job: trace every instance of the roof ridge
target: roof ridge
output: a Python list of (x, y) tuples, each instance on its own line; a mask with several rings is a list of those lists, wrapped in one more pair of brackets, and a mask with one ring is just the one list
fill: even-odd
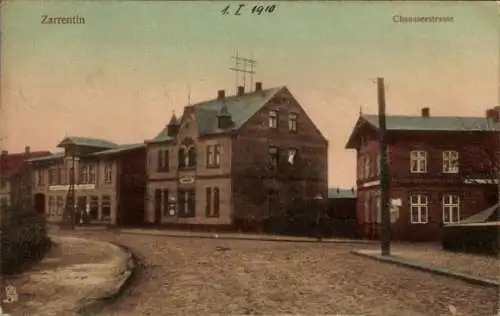
[[(235, 95), (225, 96), (224, 100), (233, 101), (231, 100), (247, 97), (252, 96), (258, 93), (265, 93), (274, 90), (278, 91), (287, 86), (279, 86), (281, 87), (276, 87), (264, 89), (260, 91), (254, 91), (246, 93), (242, 95)], [(214, 102), (221, 101), (220, 99), (214, 98), (202, 101), (189, 105), (191, 107), (196, 107), (210, 102)]]
[[(386, 117), (395, 117), (416, 118), (428, 119), (437, 118), (452, 118), (461, 119), (465, 118), (482, 119), (487, 119), (486, 117), (480, 116), (461, 116), (441, 115), (436, 115), (427, 117), (423, 117), (420, 115), (414, 115), (394, 114), (386, 114)], [(377, 114), (365, 113), (361, 115), (364, 116), (380, 116)]]

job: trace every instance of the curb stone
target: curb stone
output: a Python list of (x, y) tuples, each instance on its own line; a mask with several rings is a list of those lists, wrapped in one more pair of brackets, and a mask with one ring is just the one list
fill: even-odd
[(88, 316), (95, 315), (99, 311), (106, 305), (114, 301), (121, 296), (124, 292), (131, 284), (134, 279), (136, 272), (137, 268), (138, 260), (137, 256), (127, 247), (113, 242), (109, 242), (118, 247), (124, 251), (128, 254), (127, 266), (122, 273), (123, 276), (113, 289), (106, 294), (100, 297), (86, 299), (82, 307), (81, 306), (77, 312), (77, 315), (82, 316)]
[(157, 231), (133, 231), (110, 228), (106, 231), (118, 233), (139, 235), (158, 236), (167, 237), (190, 238), (211, 239), (234, 240), (249, 240), (260, 241), (283, 242), (309, 243), (354, 244), (365, 244), (369, 245), (378, 243), (375, 241), (367, 240), (345, 239), (346, 240), (338, 239), (330, 239), (326, 238), (319, 241), (317, 238), (303, 239), (298, 239), (296, 240), (285, 236), (265, 237), (226, 236), (223, 233), (219, 234), (215, 233), (211, 235), (201, 235), (190, 233), (185, 235), (165, 232)]
[(437, 275), (458, 279), (467, 282), (471, 284), (493, 287), (498, 289), (500, 287), (500, 283), (496, 281), (489, 279), (474, 276), (458, 272), (451, 271), (446, 269), (431, 267), (426, 265), (396, 257), (392, 256), (384, 257), (371, 251), (356, 250), (352, 250), (351, 253), (355, 255), (373, 259), (379, 261), (393, 264), (405, 267), (413, 268), (413, 269), (430, 273)]

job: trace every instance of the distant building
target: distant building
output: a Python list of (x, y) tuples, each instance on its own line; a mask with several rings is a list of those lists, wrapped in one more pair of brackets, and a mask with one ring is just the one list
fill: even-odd
[(75, 205), (78, 213), (75, 219), (77, 225), (84, 219), (87, 223), (115, 225), (119, 224), (124, 225), (142, 224), (144, 216), (144, 201), (146, 178), (145, 173), (146, 157), (144, 144), (118, 145), (106, 140), (83, 137), (66, 137), (57, 145), (65, 151), (26, 160), (32, 167), (32, 173), (34, 205), (39, 211), (45, 213), (49, 222), (61, 222), (66, 204), (70, 200), (68, 196), (72, 175), (74, 176)]
[(336, 217), (345, 218), (356, 218), (356, 199), (357, 193), (354, 188), (350, 189), (332, 188), (328, 188), (328, 196), (329, 212)]
[(255, 91), (245, 93), (244, 88), (239, 86), (237, 95), (226, 96), (224, 89), (219, 91), (216, 99), (186, 106), (180, 119), (173, 115), (168, 125), (152, 140), (146, 141), (148, 161), (148, 191), (146, 201), (146, 221), (151, 223), (176, 225), (233, 226), (240, 222), (261, 223), (271, 216), (284, 210), (297, 197), (311, 198), (327, 196), (327, 159), (328, 143), (301, 106), (286, 87), (263, 89), (261, 83), (256, 83)]
[[(422, 116), (386, 116), (390, 186), (392, 234), (394, 238), (406, 240), (434, 240), (439, 239), (442, 225), (457, 222), (491, 206), (498, 200), (498, 191), (496, 187), (499, 163), (498, 129), (492, 121), (499, 116), (497, 112), (489, 110), (486, 117), (431, 117), (429, 108), (422, 108)], [(355, 149), (357, 153), (357, 185), (358, 189), (357, 216), (362, 234), (370, 238), (378, 238), (381, 219), (379, 204), (380, 194), (380, 182), (378, 130), (378, 115), (360, 115), (346, 146), (347, 149)]]
[(5, 208), (8, 206), (27, 207), (31, 206), (31, 183), (29, 180), (29, 167), (25, 162), (26, 159), (49, 155), (51, 153), (47, 151), (31, 151), (29, 146), (26, 146), (24, 152), (20, 153), (10, 153), (7, 151), (2, 151), (0, 157), (0, 207)]
[(354, 238), (359, 236), (357, 221), (356, 203), (357, 199), (357, 191), (353, 188), (349, 189), (333, 188), (328, 188), (328, 214), (331, 219), (333, 219), (333, 235), (339, 237), (347, 237)]

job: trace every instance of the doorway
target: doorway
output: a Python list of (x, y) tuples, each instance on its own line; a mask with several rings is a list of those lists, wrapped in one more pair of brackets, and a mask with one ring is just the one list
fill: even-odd
[(156, 225), (160, 225), (161, 224), (162, 206), (162, 192), (160, 189), (156, 189), (155, 191), (154, 204), (154, 222)]
[(81, 224), (85, 223), (87, 221), (87, 217), (88, 217), (86, 212), (87, 208), (87, 196), (79, 196), (77, 199), (77, 206), (76, 219), (76, 223)]
[(41, 193), (36, 193), (34, 196), (34, 205), (35, 211), (39, 214), (45, 214), (45, 194)]

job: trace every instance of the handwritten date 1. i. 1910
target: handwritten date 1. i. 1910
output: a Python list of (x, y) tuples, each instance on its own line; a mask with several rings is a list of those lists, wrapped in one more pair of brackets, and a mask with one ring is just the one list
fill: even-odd
[[(242, 15), (242, 13), (245, 13), (246, 5), (244, 4), (239, 4), (238, 6), (234, 5), (231, 9), (231, 5), (227, 5), (224, 9), (220, 10), (223, 15)], [(252, 14), (260, 15), (264, 13), (268, 14), (274, 12), (276, 5), (254, 5), (250, 10), (249, 12)], [(246, 11), (248, 14), (248, 10)]]

